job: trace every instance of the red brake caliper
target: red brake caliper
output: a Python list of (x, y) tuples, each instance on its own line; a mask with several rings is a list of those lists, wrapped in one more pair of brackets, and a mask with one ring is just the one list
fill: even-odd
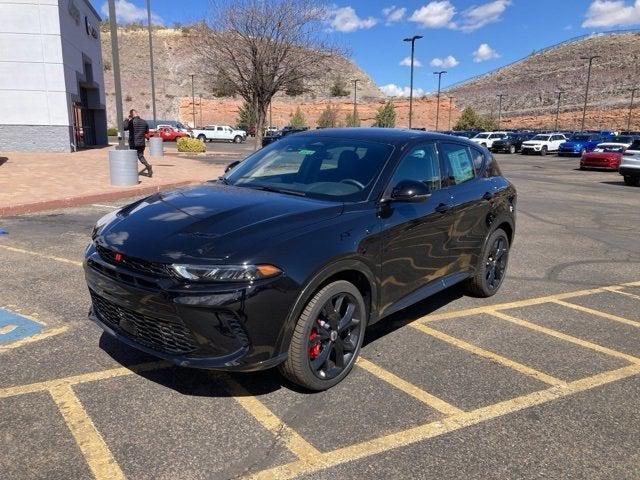
[(319, 340), (316, 341), (316, 339), (319, 335), (316, 326), (311, 331), (309, 337), (309, 342), (311, 346), (309, 348), (309, 357), (312, 361), (316, 359), (320, 353), (321, 348), (321, 344)]

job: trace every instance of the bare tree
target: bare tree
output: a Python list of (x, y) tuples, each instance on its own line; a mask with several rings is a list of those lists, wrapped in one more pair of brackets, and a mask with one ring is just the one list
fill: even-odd
[(326, 14), (324, 9), (318, 6), (320, 2), (311, 0), (212, 0), (209, 17), (194, 29), (190, 40), (201, 70), (206, 75), (216, 74), (224, 77), (238, 95), (248, 102), (255, 109), (256, 127), (256, 147), (260, 145), (268, 107), (275, 94), (301, 85), (326, 71), (326, 61), (339, 52), (323, 38)]

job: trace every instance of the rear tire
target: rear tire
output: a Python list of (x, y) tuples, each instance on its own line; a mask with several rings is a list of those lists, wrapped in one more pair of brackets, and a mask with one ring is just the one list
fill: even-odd
[(625, 175), (624, 178), (624, 183), (629, 186), (640, 186), (640, 177), (634, 177), (629, 175)]
[(294, 383), (306, 389), (320, 391), (333, 387), (347, 376), (355, 363), (362, 343), (367, 322), (367, 312), (363, 298), (358, 289), (350, 282), (341, 280), (328, 284), (317, 292), (306, 305), (296, 324), (289, 347), (287, 360), (278, 367), (282, 375)]
[(488, 237), (482, 250), (477, 269), (473, 277), (468, 280), (466, 286), (468, 294), (477, 297), (485, 298), (495, 295), (501, 286), (505, 276), (508, 263), (509, 248), (510, 248), (508, 236), (504, 230), (500, 229), (496, 229)]

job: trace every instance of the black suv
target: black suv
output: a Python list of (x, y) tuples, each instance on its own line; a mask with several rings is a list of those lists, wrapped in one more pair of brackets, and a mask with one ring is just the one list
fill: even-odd
[(318, 130), (290, 135), (255, 153), (216, 181), (146, 197), (100, 219), (95, 227), (85, 260), (85, 273), (93, 304), (90, 315), (107, 333), (134, 347), (182, 366), (247, 371), (279, 366), (285, 376), (308, 389), (321, 390), (333, 386), (347, 375), (358, 355), (366, 327), (445, 288), (463, 281), (469, 293), (483, 298), (495, 294), (503, 282), (515, 227), (516, 189), (502, 176), (493, 156), (467, 139), (409, 130), (358, 128)]
[(532, 133), (509, 133), (505, 138), (494, 141), (491, 148), (491, 152), (498, 153), (500, 152), (505, 153), (509, 153), (513, 154), (520, 151), (522, 146), (523, 142), (531, 139), (535, 135)]

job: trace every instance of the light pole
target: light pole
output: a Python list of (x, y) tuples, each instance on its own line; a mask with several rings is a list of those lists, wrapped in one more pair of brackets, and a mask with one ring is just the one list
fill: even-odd
[(558, 131), (559, 123), (559, 114), (562, 94), (566, 92), (562, 91), (558, 91), (556, 92), (557, 96), (557, 106), (555, 120), (555, 129), (553, 129), (557, 132)]
[(502, 101), (503, 97), (507, 95), (500, 93), (502, 94), (498, 94), (497, 96), (499, 100), (499, 106), (498, 117), (497, 128), (499, 131), (501, 124), (501, 119)]
[(200, 93), (199, 96), (200, 115), (200, 126), (203, 126), (203, 122), (202, 97), (202, 93)]
[(584, 103), (582, 119), (581, 128), (581, 132), (584, 131), (587, 106), (591, 72), (593, 60), (601, 57), (597, 55), (586, 57), (581, 57), (582, 60), (589, 60), (588, 69), (588, 73), (586, 85)]
[(192, 86), (192, 108), (193, 124), (193, 128), (196, 128), (196, 119), (195, 104), (195, 100), (194, 79), (194, 74), (190, 74)]
[(452, 106), (454, 98), (453, 96), (450, 96), (448, 97), (449, 101), (449, 106), (448, 125), (448, 130), (451, 131), (451, 120)]
[(150, 0), (147, 0), (146, 4), (147, 4), (148, 29), (149, 43), (150, 70), (151, 76), (151, 88), (152, 112), (153, 116), (154, 128), (158, 127), (157, 126), (155, 88), (154, 68), (153, 51), (152, 32), (151, 15)]
[(442, 75), (448, 73), (445, 71), (437, 71), (439, 72), (434, 72), (433, 71), (434, 75), (438, 75), (438, 80), (437, 101), (437, 105), (436, 120), (435, 131), (438, 131), (439, 127), (439, 115), (440, 97), (441, 79)]
[(114, 77), (114, 85), (116, 101), (116, 113), (117, 129), (119, 133), (118, 145), (117, 149), (122, 150), (129, 149), (125, 145), (124, 134), (121, 130), (123, 127), (123, 118), (122, 97), (118, 42), (117, 33), (118, 35), (115, 4), (115, 0), (109, 0), (108, 4), (109, 8), (109, 14), (111, 41)]
[(353, 79), (352, 81), (354, 85), (354, 91), (353, 110), (353, 120), (355, 124), (356, 115), (357, 103), (357, 83), (360, 79)]
[(630, 90), (631, 92), (631, 98), (628, 118), (627, 131), (631, 131), (631, 126), (632, 116), (633, 106), (635, 94), (636, 91), (640, 90), (640, 88), (636, 87), (634, 87)]
[(411, 42), (411, 53), (410, 76), (410, 84), (409, 107), (409, 130), (412, 126), (412, 109), (413, 87), (414, 60), (415, 41), (422, 38), (424, 36), (416, 35), (409, 38), (402, 39), (406, 42)]

